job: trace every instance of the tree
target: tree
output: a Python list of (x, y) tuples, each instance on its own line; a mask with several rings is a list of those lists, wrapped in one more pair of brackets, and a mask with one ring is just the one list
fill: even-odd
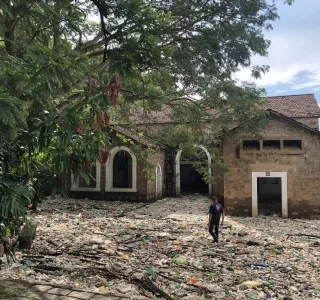
[[(215, 125), (226, 127), (236, 119), (248, 127), (251, 119), (258, 120), (263, 117), (257, 107), (264, 93), (253, 85), (246, 84), (240, 85), (232, 80), (232, 75), (241, 67), (248, 67), (252, 64), (250, 59), (253, 54), (266, 55), (270, 42), (263, 36), (263, 29), (272, 30), (271, 22), (277, 19), (276, 1), (271, 2), (266, 0), (204, 1), (200, 0), (154, 2), (150, 1), (106, 1), (92, 0), (100, 12), (102, 30), (93, 41), (83, 45), (82, 51), (103, 54), (111, 72), (119, 72), (125, 77), (124, 88), (129, 91), (131, 87), (127, 87), (130, 77), (140, 78), (139, 92), (124, 96), (125, 100), (135, 96), (138, 105), (148, 109), (158, 109), (164, 105), (169, 105), (181, 116), (190, 115), (190, 112), (197, 112), (197, 116), (191, 117), (195, 123), (210, 118), (209, 112), (213, 109), (221, 111), (219, 117), (214, 120)], [(151, 102), (148, 92), (148, 87), (163, 86), (168, 92), (153, 96)], [(252, 66), (252, 74), (258, 77), (268, 70), (268, 66)], [(251, 129), (259, 128), (253, 121)], [(169, 79), (164, 87), (165, 79), (160, 74)], [(291, 5), (293, 1), (285, 1)]]
[[(89, 6), (80, 8), (67, 1), (0, 1), (0, 79), (2, 83), (0, 90), (0, 127), (2, 134), (0, 146), (0, 185), (2, 189), (0, 200), (0, 217), (8, 218), (13, 215), (17, 217), (24, 216), (26, 207), (32, 199), (38, 199), (40, 185), (39, 180), (45, 178), (51, 178), (52, 185), (58, 177), (60, 169), (54, 163), (52, 152), (48, 151), (52, 145), (47, 144), (45, 152), (43, 145), (43, 135), (44, 129), (56, 116), (61, 101), (68, 98), (75, 89), (83, 86), (82, 82), (90, 65), (84, 55), (74, 51), (73, 43), (79, 43), (86, 34), (91, 34), (92, 30), (90, 23), (84, 21), (86, 15), (90, 10)], [(49, 141), (55, 131), (53, 125), (44, 140)]]
[[(177, 120), (188, 121), (194, 138), (198, 137), (202, 122), (209, 121), (222, 132), (232, 123), (236, 121), (250, 131), (256, 131), (264, 117), (259, 107), (263, 91), (250, 84), (239, 85), (232, 80), (232, 75), (240, 67), (249, 67), (251, 54), (265, 55), (270, 42), (263, 37), (263, 29), (272, 29), (271, 22), (277, 18), (276, 5), (265, 0), (233, 0), (215, 1), (195, 0), (179, 1), (119, 0), (105, 1), (99, 0), (85, 1), (49, 0), (15, 1), (1, 0), (0, 5), (0, 79), (3, 84), (0, 88), (0, 129), (6, 132), (1, 150), (10, 149), (2, 158), (1, 163), (7, 171), (1, 174), (2, 183), (13, 182), (21, 187), (43, 176), (43, 171), (61, 185), (61, 178), (72, 171), (89, 179), (88, 168), (97, 156), (97, 150), (107, 139), (106, 133), (99, 129), (111, 119), (128, 120), (133, 110), (161, 110), (165, 105), (171, 108)], [(120, 88), (119, 78), (113, 74), (118, 74), (122, 79), (120, 104), (117, 110), (111, 107), (114, 100), (110, 95), (110, 88)], [(101, 28), (88, 20), (88, 16), (100, 13)], [(267, 66), (253, 67), (253, 75), (258, 76), (267, 70)], [(220, 113), (212, 119), (212, 109)], [(42, 185), (32, 184), (35, 189)], [(84, 85), (90, 76), (89, 85)]]

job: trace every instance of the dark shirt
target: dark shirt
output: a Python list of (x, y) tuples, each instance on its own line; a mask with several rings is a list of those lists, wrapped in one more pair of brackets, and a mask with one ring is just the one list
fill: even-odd
[(212, 216), (211, 221), (211, 223), (219, 223), (220, 221), (221, 214), (224, 212), (223, 206), (221, 204), (217, 203), (216, 204), (212, 204), (209, 209), (209, 214), (213, 215)]

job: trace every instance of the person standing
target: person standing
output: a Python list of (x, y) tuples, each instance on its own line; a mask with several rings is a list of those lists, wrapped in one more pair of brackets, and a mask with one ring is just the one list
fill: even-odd
[(213, 242), (214, 242), (218, 243), (219, 235), (219, 229), (220, 217), (221, 219), (221, 226), (223, 226), (224, 218), (224, 209), (222, 205), (218, 203), (217, 197), (216, 196), (212, 196), (212, 204), (210, 205), (209, 212), (209, 221), (208, 226), (209, 228), (209, 232), (213, 238)]

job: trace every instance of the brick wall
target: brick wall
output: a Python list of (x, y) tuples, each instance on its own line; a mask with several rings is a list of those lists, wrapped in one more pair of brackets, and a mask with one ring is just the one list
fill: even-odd
[(303, 146), (302, 150), (283, 150), (243, 151), (240, 148), (240, 138), (247, 138), (249, 135), (241, 134), (223, 143), (223, 153), (224, 161), (231, 170), (224, 178), (224, 195), (225, 205), (227, 213), (237, 215), (251, 215), (252, 179), (252, 172), (287, 172), (288, 204), (288, 211), (289, 217), (304, 218), (320, 218), (320, 141), (319, 134), (313, 133), (293, 123), (276, 116), (272, 116), (268, 126), (262, 133), (265, 139), (302, 139)]
[(292, 118), (295, 120), (311, 128), (319, 129), (319, 118)]
[[(224, 183), (223, 174), (220, 174), (217, 169), (216, 171), (213, 166), (212, 171), (212, 176), (214, 177), (215, 181), (215, 182), (212, 186), (212, 194), (218, 198), (219, 203), (223, 204), (224, 206)], [(217, 148), (215, 148), (219, 151), (219, 155), (222, 156), (223, 156), (223, 144), (222, 144)], [(211, 150), (209, 149), (208, 149), (209, 151)]]

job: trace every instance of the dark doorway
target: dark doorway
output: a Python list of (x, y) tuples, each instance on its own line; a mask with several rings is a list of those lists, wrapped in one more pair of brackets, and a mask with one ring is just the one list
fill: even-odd
[(208, 194), (208, 184), (203, 180), (202, 175), (198, 173), (195, 169), (192, 164), (187, 164), (181, 163), (180, 166), (180, 181), (181, 193), (184, 194), (195, 193), (204, 194)]
[(272, 215), (277, 214), (275, 215), (281, 216), (282, 212), (282, 187), (281, 178), (275, 177), (269, 178), (271, 177), (262, 177), (257, 179), (258, 195), (258, 211), (259, 215)]
[(130, 154), (126, 151), (122, 150), (117, 153), (114, 157), (113, 164), (113, 187), (116, 188), (132, 188), (132, 158)]

